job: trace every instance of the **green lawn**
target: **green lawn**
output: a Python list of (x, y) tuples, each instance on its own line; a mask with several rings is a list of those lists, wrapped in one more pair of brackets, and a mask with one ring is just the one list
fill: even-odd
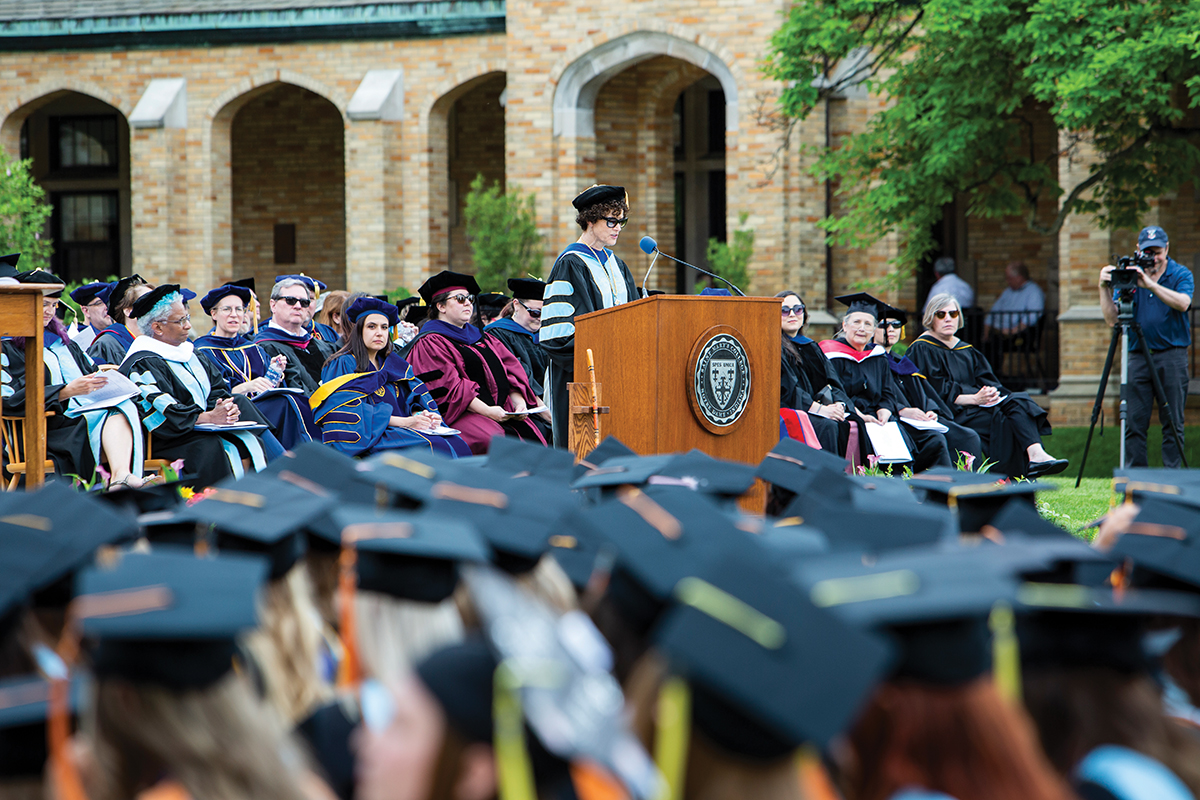
[(1111, 494), (1111, 478), (1084, 478), (1079, 488), (1075, 489), (1075, 478), (1062, 475), (1039, 479), (1058, 485), (1058, 490), (1042, 492), (1037, 495), (1038, 508), (1042, 516), (1069, 531), (1090, 540), (1093, 530), (1081, 531), (1082, 527), (1108, 512)]
[[(1098, 424), (1088, 455), (1084, 478), (1111, 478), (1113, 468), (1118, 466), (1120, 430), (1119, 424), (1106, 424), (1102, 435)], [(1056, 427), (1052, 435), (1044, 440), (1045, 447), (1053, 456), (1071, 459), (1071, 465), (1064, 475), (1077, 476), (1087, 436), (1087, 427)], [(1200, 466), (1200, 426), (1187, 426), (1184, 433), (1185, 443), (1185, 457), (1191, 467)], [(1161, 467), (1161, 445), (1163, 429), (1156, 424), (1151, 426), (1148, 435), (1148, 450), (1150, 467)]]

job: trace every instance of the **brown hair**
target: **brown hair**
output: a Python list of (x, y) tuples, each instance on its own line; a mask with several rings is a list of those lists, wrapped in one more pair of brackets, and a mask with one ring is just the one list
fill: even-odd
[(614, 201), (606, 203), (593, 205), (578, 211), (576, 221), (585, 232), (591, 224), (605, 217), (619, 217), (623, 214), (628, 214), (629, 206), (623, 201)]
[(1194, 733), (1165, 715), (1159, 690), (1148, 675), (1122, 672), (1108, 667), (1039, 668), (1026, 671), (1024, 678), (1025, 702), (1037, 727), (1046, 753), (1058, 772), (1066, 775), (1094, 748), (1106, 744), (1123, 746), (1158, 760), (1179, 777), (1195, 795), (1200, 796), (1200, 744)]
[[(364, 313), (354, 323), (350, 323), (344, 314), (342, 318), (345, 329), (342, 333), (344, 341), (341, 347), (325, 361), (326, 365), (344, 354), (351, 354), (355, 357), (357, 371), (370, 371), (371, 355), (364, 342), (362, 333), (366, 319), (372, 314)], [(394, 341), (389, 336), (383, 347), (376, 355), (379, 369), (383, 367), (383, 363), (390, 356), (394, 349)], [(358, 294), (346, 304), (347, 308), (351, 302), (364, 294)]]
[(1163, 664), (1165, 671), (1177, 685), (1185, 691), (1194, 705), (1200, 704), (1200, 619), (1187, 619), (1179, 623), (1181, 634), (1180, 639), (1165, 656)]
[[(802, 363), (801, 355), (795, 344), (781, 331), (781, 356), (795, 366), (800, 367)], [(782, 300), (789, 296), (796, 296), (805, 307), (802, 314), (800, 331), (802, 332), (808, 321), (807, 305), (802, 296), (796, 291), (786, 290), (774, 296)]]
[(1023, 710), (1000, 697), (990, 676), (984, 676), (963, 686), (945, 687), (910, 681), (889, 681), (878, 688), (849, 735), (848, 763), (843, 765), (843, 787), (848, 800), (886, 800), (908, 785), (948, 794), (960, 800), (1067, 800), (1073, 796), (1040, 750), (1032, 723)]
[[(323, 296), (322, 308), (318, 316), (318, 322), (333, 327), (341, 337), (346, 337), (344, 309), (349, 305), (351, 293), (343, 290), (327, 291)], [(339, 315), (341, 324), (335, 324), (333, 320), (334, 315)]]

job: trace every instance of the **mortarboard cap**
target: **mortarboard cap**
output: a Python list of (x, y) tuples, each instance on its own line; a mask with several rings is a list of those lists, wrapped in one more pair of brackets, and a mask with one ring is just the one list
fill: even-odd
[(531, 443), (515, 437), (497, 436), (491, 441), (484, 469), (501, 473), (510, 477), (532, 475), (567, 484), (571, 481), (575, 465), (574, 457), (570, 452), (563, 450)]
[(1200, 593), (1200, 517), (1194, 509), (1157, 496), (1148, 496), (1140, 499), (1137, 517), (1115, 542), (1109, 553), (1115, 558), (1131, 560), (1134, 568), (1130, 579), (1131, 585), (1169, 588), (1184, 587)]
[[(50, 681), (38, 674), (0, 679), (0, 779), (31, 778), (39, 779), (43, 776), (48, 755), (46, 726), (49, 712)], [(83, 706), (88, 686), (87, 677), (78, 677), (72, 680), (68, 698), (68, 710), (73, 713)]]
[(1064, 537), (1075, 540), (1067, 531), (1042, 517), (1033, 504), (1018, 498), (1010, 500), (1001, 506), (1000, 510), (993, 515), (987, 523), (1006, 536), (1015, 533), (1034, 538), (1043, 538), (1060, 539)]
[(743, 463), (715, 458), (697, 449), (674, 456), (665, 466), (649, 479), (649, 483), (654, 484), (677, 480), (701, 493), (727, 498), (739, 498), (755, 484), (755, 467)]
[[(780, 516), (785, 517), (799, 517), (804, 524), (814, 527), (827, 535), (832, 550), (862, 550), (877, 552), (932, 543), (956, 536), (959, 530), (954, 515), (947, 509), (925, 505), (901, 503), (892, 492), (876, 494), (871, 490), (857, 487), (850, 481), (849, 499), (837, 488), (826, 488), (824, 477), (817, 477), (806, 494), (798, 494)], [(877, 477), (872, 483), (880, 485)]]
[(85, 642), (89, 645), (93, 672), (100, 678), (117, 677), (134, 683), (157, 684), (176, 691), (210, 686), (232, 669), (238, 634), (256, 625), (256, 596), (267, 572), (264, 560), (252, 557), (223, 555), (217, 558), (197, 558), (189, 552), (159, 550), (150, 554), (126, 553), (109, 566), (87, 568), (77, 579), (76, 609)]
[(252, 294), (256, 294), (255, 277), (248, 277), (227, 282), (227, 285), (237, 286), (248, 289)]
[(447, 270), (443, 270), (425, 281), (417, 291), (427, 305), (434, 305), (434, 298), (455, 289), (461, 289), (473, 296), (480, 294), (480, 288), (474, 276)]
[(491, 292), (477, 294), (476, 303), (479, 308), (492, 314), (499, 313), (509, 301), (509, 297), (501, 293)]
[(58, 285), (58, 289), (43, 289), (43, 295), (47, 297), (60, 297), (64, 288), (62, 279), (55, 275), (49, 272), (41, 270), (31, 270), (17, 273), (13, 276), (19, 283), (26, 284), (43, 284)]
[(725, 554), (706, 563), (672, 587), (673, 604), (654, 634), (655, 643), (666, 655), (672, 669), (687, 678), (693, 692), (693, 724), (720, 748), (741, 756), (759, 760), (781, 758), (808, 741), (821, 748), (852, 723), (861, 705), (886, 670), (891, 656), (887, 644), (877, 636), (857, 629), (815, 605), (768, 562), (748, 551)]
[(904, 309), (879, 301), (878, 305), (879, 315), (878, 320), (889, 319), (898, 320), (902, 325), (906, 325), (908, 321), (908, 314)]
[(228, 283), (210, 290), (201, 300), (200, 304), (204, 312), (211, 316), (213, 308), (223, 298), (232, 295), (241, 299), (245, 305), (249, 305), (252, 294), (251, 290), (245, 287)]
[(586, 489), (600, 487), (611, 488), (623, 485), (645, 485), (651, 477), (667, 466), (674, 459), (672, 454), (644, 456), (636, 455), (614, 457), (606, 460), (598, 466), (585, 473), (571, 484), (574, 489)]
[(629, 206), (628, 195), (624, 187), (608, 185), (593, 185), (579, 194), (572, 200), (572, 204), (577, 210), (582, 211), (592, 206), (612, 203), (623, 202)]
[(838, 302), (848, 307), (848, 313), (860, 312), (869, 314), (877, 320), (880, 318), (880, 311), (886, 304), (867, 293), (854, 293), (835, 297)]
[(159, 302), (172, 294), (180, 293), (182, 299), (181, 288), (178, 284), (163, 284), (140, 296), (132, 305), (130, 309), (130, 316), (136, 319), (150, 313)]
[(21, 255), (19, 252), (0, 256), (0, 277), (5, 278), (14, 278), (18, 272), (16, 268)]
[(825, 451), (812, 448), (794, 439), (786, 438), (781, 440), (764, 458), (755, 472), (755, 476), (775, 486), (795, 492), (805, 491), (815, 474), (822, 470), (838, 474), (844, 473), (847, 461), (842, 457)]
[(351, 323), (357, 323), (358, 319), (367, 314), (379, 314), (386, 318), (390, 327), (399, 324), (399, 311), (395, 305), (383, 300), (368, 296), (356, 298), (345, 310), (345, 317)]
[(543, 300), (546, 283), (538, 279), (518, 278), (507, 279), (507, 287), (512, 294), (513, 298), (519, 300), (535, 300), (539, 301)]
[(186, 287), (181, 286), (179, 290), (185, 305), (189, 302), (197, 297), (196, 293)]
[(105, 303), (115, 283), (97, 282), (92, 282), (79, 287), (70, 292), (70, 297), (74, 301), (81, 307), (85, 306), (98, 299)]
[(118, 325), (125, 319), (118, 319), (117, 308), (122, 302), (128, 291), (134, 286), (143, 285), (147, 283), (139, 274), (132, 274), (117, 281), (110, 293), (107, 303), (109, 315)]
[(802, 523), (799, 517), (785, 517), (773, 521), (763, 528), (760, 541), (768, 549), (779, 554), (789, 561), (829, 552), (830, 548), (828, 539), (825, 534), (813, 527)]
[(584, 457), (576, 466), (574, 475), (577, 479), (588, 471), (596, 468), (610, 458), (621, 456), (632, 456), (636, 453), (613, 436), (606, 436), (601, 443)]
[(263, 476), (279, 476), (283, 479), (296, 483), (295, 476), (316, 483), (337, 496), (344, 503), (371, 504), (376, 501), (376, 491), (373, 484), (358, 467), (361, 462), (326, 445), (314, 442), (304, 442), (272, 461), (258, 475)]
[(274, 282), (278, 283), (284, 280), (290, 279), (299, 281), (305, 285), (314, 296), (319, 296), (321, 291), (325, 291), (328, 288), (324, 282), (303, 274), (288, 274), (286, 275), (276, 275)]

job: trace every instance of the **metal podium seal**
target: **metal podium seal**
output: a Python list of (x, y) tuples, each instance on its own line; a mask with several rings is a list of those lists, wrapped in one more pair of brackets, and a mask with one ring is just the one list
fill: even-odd
[(748, 405), (751, 388), (751, 374), (750, 361), (745, 347), (736, 332), (723, 325), (724, 331), (713, 334), (713, 328), (703, 334), (693, 350), (690, 392), (693, 410), (706, 428), (715, 433), (724, 433), (740, 419)]

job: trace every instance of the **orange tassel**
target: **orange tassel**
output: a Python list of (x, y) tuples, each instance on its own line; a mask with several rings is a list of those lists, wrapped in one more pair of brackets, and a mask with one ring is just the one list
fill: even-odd
[(354, 603), (357, 582), (356, 565), (357, 552), (352, 542), (343, 542), (343, 548), (339, 560), (340, 572), (339, 576), (340, 634), (344, 648), (343, 658), (339, 666), (337, 685), (338, 689), (348, 689), (356, 687), (361, 680), (356, 633), (356, 623)]
[(609, 773), (599, 766), (591, 762), (573, 762), (570, 766), (570, 772), (576, 793), (580, 800), (629, 800), (629, 796), (622, 785)]
[[(87, 796), (74, 759), (69, 752), (71, 739), (69, 701), (71, 686), (69, 677), (58, 676), (50, 680), (48, 703), (47, 740), (51, 768), (57, 787), (57, 792), (59, 800), (87, 800)], [(68, 619), (58, 650), (59, 655), (68, 668), (75, 662), (78, 652), (77, 626), (73, 620)]]
[(808, 748), (804, 748), (799, 753), (797, 760), (798, 775), (803, 795), (811, 800), (840, 800), (840, 796), (820, 759), (815, 752)]

